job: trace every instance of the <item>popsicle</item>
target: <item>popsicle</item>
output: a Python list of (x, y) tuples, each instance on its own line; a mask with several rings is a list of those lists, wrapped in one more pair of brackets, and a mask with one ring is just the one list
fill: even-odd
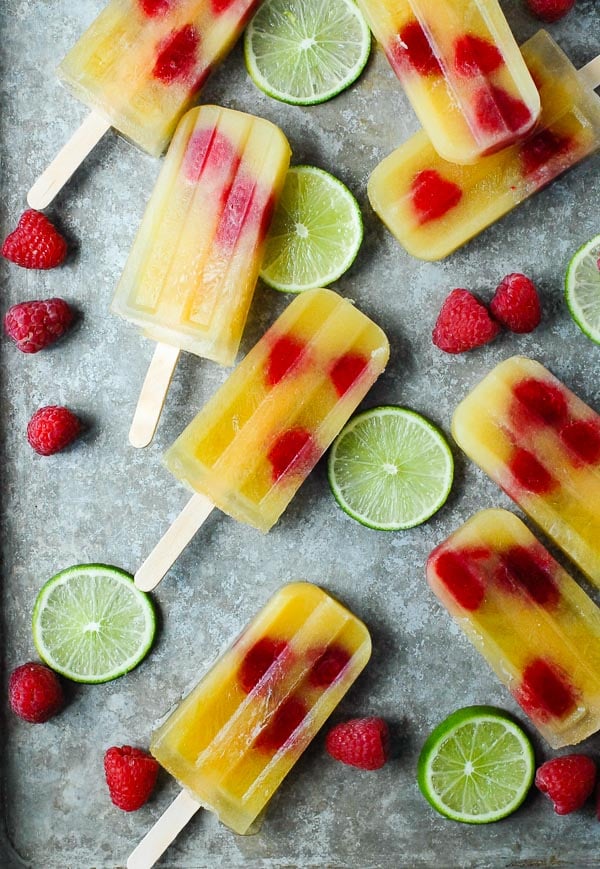
[[(221, 822), (240, 835), (254, 832), (272, 795), (368, 662), (372, 650), (368, 629), (358, 618), (319, 587), (307, 582), (296, 582), (280, 588), (220, 659), (152, 736), (151, 752), (184, 788), (177, 800), (186, 811), (180, 824), (172, 824), (164, 815), (128, 859), (128, 869), (152, 866), (172, 838), (201, 806), (215, 813)], [(167, 843), (156, 841), (166, 832)]]
[(493, 153), (513, 143), (532, 129), (539, 117), (540, 102), (537, 90), (497, 0), (357, 0), (375, 36), (385, 52), (435, 150), (446, 160), (461, 164), (472, 163), (485, 154)]
[(196, 493), (137, 572), (134, 579), (138, 587), (148, 591), (156, 585), (215, 506), (236, 519), (266, 532), (274, 525), (298, 489), (387, 364), (389, 344), (381, 329), (349, 302), (330, 290), (316, 289), (297, 296), (173, 444), (163, 458), (168, 469)]
[(600, 729), (600, 610), (514, 514), (498, 509), (490, 509), (476, 514), (431, 553), (427, 566), (427, 580), (434, 593), (553, 748), (575, 744)]
[(596, 585), (600, 586), (600, 416), (568, 389), (542, 365), (525, 357), (513, 357), (496, 366), (456, 408), (451, 429), (458, 444), (540, 527), (578, 566)]
[(177, 359), (182, 349), (225, 365), (233, 365), (258, 277), (264, 242), (277, 199), (283, 186), (291, 152), (285, 136), (275, 125), (258, 117), (215, 106), (207, 105), (189, 110), (178, 125), (113, 300), (111, 311), (140, 326), (147, 336), (159, 342), (145, 382), (129, 437), (134, 446), (146, 446), (152, 438)]
[(373, 209), (404, 248), (413, 256), (426, 260), (438, 260), (447, 256), (565, 171), (581, 161), (600, 147), (600, 100), (592, 89), (600, 85), (600, 55), (578, 72), (552, 38), (544, 31), (540, 31), (523, 46), (522, 53), (539, 89), (542, 105), (541, 121), (531, 135), (499, 153), (482, 157), (472, 166), (460, 166), (441, 159), (424, 130), (419, 132), (385, 158), (373, 171), (368, 181), (368, 194)]
[(31, 207), (41, 209), (48, 205), (110, 126), (150, 154), (157, 157), (164, 151), (180, 118), (195, 100), (210, 72), (228, 53), (261, 0), (111, 0), (61, 62), (58, 72), (60, 78), (78, 98), (92, 110), (80, 128), (30, 190), (28, 200)]

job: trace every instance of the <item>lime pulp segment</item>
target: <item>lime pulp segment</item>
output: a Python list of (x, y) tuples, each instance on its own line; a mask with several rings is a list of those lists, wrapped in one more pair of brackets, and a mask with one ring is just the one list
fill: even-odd
[(572, 258), (566, 274), (565, 291), (567, 304), (572, 317), (582, 331), (593, 341), (600, 344), (600, 235), (597, 235), (579, 249)]
[(363, 227), (359, 206), (351, 192), (338, 179), (321, 169), (310, 166), (296, 166), (288, 171), (282, 193), (277, 206), (266, 242), (260, 275), (267, 284), (278, 290), (295, 293), (326, 286), (341, 276), (350, 266), (356, 257), (362, 241)]
[(453, 458), (447, 442), (438, 430), (422, 416), (408, 409), (392, 406), (374, 408), (357, 415), (350, 420), (333, 443), (328, 460), (329, 481), (336, 500), (348, 515), (367, 526), (379, 530), (399, 530), (413, 527), (429, 519), (446, 501), (453, 481)]
[(311, 105), (323, 102), (337, 95), (356, 80), (366, 65), (371, 47), (370, 31), (361, 13), (351, 0), (264, 0), (246, 30), (244, 41), (245, 60), (248, 73), (258, 88), (273, 98), (296, 105)]
[(66, 677), (75, 681), (93, 683), (109, 681), (131, 670), (145, 657), (153, 641), (156, 627), (155, 613), (149, 597), (135, 587), (131, 576), (120, 569), (105, 565), (89, 564), (68, 568), (53, 576), (41, 589), (36, 600), (33, 615), (33, 638), (40, 657), (52, 668)]
[(535, 760), (530, 740), (524, 732), (512, 719), (493, 707), (473, 706), (458, 710), (438, 725), (425, 742), (418, 761), (418, 784), (425, 798), (439, 813), (453, 820), (465, 823), (480, 824), (494, 822), (514, 812), (525, 798), (532, 783), (535, 770)]

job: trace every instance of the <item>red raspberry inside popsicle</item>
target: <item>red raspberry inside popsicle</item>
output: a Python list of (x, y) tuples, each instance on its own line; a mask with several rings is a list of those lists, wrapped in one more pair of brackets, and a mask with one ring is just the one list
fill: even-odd
[(523, 546), (515, 546), (503, 553), (500, 562), (495, 578), (504, 590), (513, 593), (522, 591), (534, 602), (550, 609), (556, 605), (560, 597), (560, 593), (553, 575), (551, 565), (545, 563), (540, 559), (535, 551)]
[(513, 386), (512, 391), (515, 400), (511, 408), (511, 420), (514, 425), (526, 431), (531, 425), (557, 427), (566, 421), (568, 413), (568, 406), (566, 397), (563, 391), (559, 386), (537, 378), (527, 378), (518, 382)]
[(505, 129), (515, 133), (523, 130), (532, 119), (531, 112), (523, 101), (511, 95), (501, 87), (493, 85), (479, 89), (475, 96), (475, 115), (480, 128), (489, 133), (498, 133)]
[(533, 176), (548, 165), (555, 158), (566, 154), (573, 148), (574, 142), (570, 137), (559, 135), (549, 129), (545, 129), (527, 139), (520, 147), (520, 156), (522, 171), (526, 177)]
[(260, 638), (246, 653), (239, 669), (238, 678), (244, 692), (250, 694), (276, 660), (283, 655), (289, 645), (285, 641), (268, 637)]
[[(227, 137), (213, 127), (201, 129), (191, 135), (186, 148), (184, 159), (184, 174), (192, 182), (197, 182), (203, 173), (224, 167), (231, 166), (231, 172), (235, 171), (240, 159), (235, 147)], [(228, 197), (229, 187), (222, 192), (222, 203)]]
[(455, 53), (454, 62), (457, 72), (464, 77), (471, 77), (490, 74), (499, 68), (504, 62), (503, 56), (497, 46), (487, 40), (473, 34), (465, 34), (456, 41), (454, 49)]
[(515, 697), (527, 714), (533, 718), (542, 721), (547, 721), (551, 718), (562, 718), (571, 713), (575, 707), (577, 698), (575, 689), (569, 682), (565, 674), (561, 672), (552, 664), (541, 658), (537, 658), (525, 667), (519, 687), (515, 692)]
[(508, 466), (511, 474), (518, 486), (531, 493), (538, 494), (549, 494), (558, 484), (551, 474), (531, 452), (522, 448), (515, 448)]
[(140, 8), (147, 17), (154, 18), (159, 18), (164, 16), (170, 12), (177, 4), (178, 0), (138, 0)]
[(281, 748), (288, 740), (307, 715), (308, 710), (303, 701), (296, 697), (290, 696), (277, 709), (266, 726), (262, 729), (254, 743), (254, 747), (260, 750), (275, 752)]
[(433, 559), (433, 566), (439, 579), (458, 604), (464, 609), (471, 611), (477, 610), (484, 601), (485, 593), (484, 585), (470, 565), (471, 558), (482, 559), (490, 556), (490, 551), (481, 547), (480, 549), (456, 551), (451, 550), (443, 551)]
[(282, 336), (276, 340), (271, 348), (266, 363), (266, 380), (269, 386), (273, 386), (277, 384), (296, 366), (306, 350), (306, 344), (298, 339), (291, 336)]
[(442, 75), (442, 70), (424, 30), (416, 20), (406, 25), (399, 33), (397, 38), (388, 50), (388, 56), (391, 64), (395, 71), (411, 68), (423, 76), (432, 75)]
[(462, 197), (462, 191), (457, 185), (446, 179), (435, 170), (421, 170), (413, 179), (411, 185), (411, 198), (419, 223), (424, 224), (432, 220), (439, 219), (458, 204)]
[(368, 361), (363, 355), (356, 353), (347, 353), (335, 360), (330, 369), (330, 376), (336, 391), (339, 396), (344, 395), (347, 391), (362, 374), (366, 369), (368, 365)]
[(154, 77), (166, 84), (170, 84), (176, 81), (185, 81), (193, 71), (196, 64), (198, 47), (200, 43), (200, 35), (193, 25), (188, 24), (168, 35), (164, 40), (159, 43), (159, 49), (153, 71)]
[(600, 421), (593, 419), (586, 420), (576, 420), (567, 424), (561, 430), (559, 435), (562, 442), (573, 455), (583, 464), (595, 464), (600, 462)]
[(311, 668), (308, 675), (308, 679), (311, 685), (315, 687), (325, 688), (332, 684), (349, 663), (351, 657), (348, 651), (339, 645), (333, 645), (328, 647), (320, 653)]
[(275, 483), (285, 475), (307, 472), (311, 469), (318, 458), (319, 452), (311, 434), (308, 430), (301, 427), (297, 427), (283, 432), (276, 440), (269, 452), (267, 457), (272, 467), (272, 477)]

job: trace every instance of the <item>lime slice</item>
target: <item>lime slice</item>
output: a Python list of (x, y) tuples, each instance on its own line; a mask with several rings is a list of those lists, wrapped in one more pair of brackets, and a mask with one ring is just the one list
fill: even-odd
[(325, 171), (311, 166), (296, 166), (288, 171), (281, 196), (277, 206), (266, 242), (260, 275), (265, 282), (277, 290), (294, 293), (325, 286), (339, 278), (350, 266), (356, 257), (362, 241), (363, 233), (362, 217), (356, 199), (343, 183)]
[(593, 341), (600, 344), (600, 235), (597, 235), (579, 249), (570, 261), (566, 276), (566, 301), (572, 317), (581, 330)]
[(74, 681), (89, 683), (106, 682), (124, 674), (136, 666), (145, 657), (153, 642), (156, 626), (154, 609), (149, 597), (135, 587), (131, 575), (117, 568), (100, 564), (82, 564), (65, 569), (48, 580), (39, 592), (33, 611), (33, 639), (38, 652), (43, 661), (60, 674)]
[(342, 430), (332, 445), (328, 462), (329, 481), (334, 495), (343, 510), (354, 519), (375, 530), (397, 530), (411, 528), (429, 519), (446, 501), (453, 479), (453, 458), (446, 440), (430, 422), (411, 410), (394, 406), (384, 406), (368, 410), (353, 417)]
[(532, 783), (535, 770), (535, 760), (531, 742), (522, 729), (507, 715), (492, 707), (484, 706), (472, 706), (457, 710), (438, 725), (426, 740), (419, 757), (417, 776), (420, 789), (433, 808), (446, 817), (463, 823), (482, 824), (500, 820), (515, 811), (524, 800)]
[(371, 47), (370, 31), (361, 13), (351, 0), (264, 0), (245, 32), (244, 45), (245, 60), (248, 73), (258, 88), (273, 98), (296, 105), (312, 105), (323, 102), (337, 95), (356, 80), (366, 65)]

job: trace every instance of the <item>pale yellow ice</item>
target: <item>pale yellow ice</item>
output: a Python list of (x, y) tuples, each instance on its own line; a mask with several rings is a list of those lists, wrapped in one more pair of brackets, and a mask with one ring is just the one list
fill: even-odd
[(233, 0), (229, 3), (203, 0), (111, 0), (63, 60), (58, 71), (60, 77), (83, 102), (109, 119), (112, 126), (143, 149), (156, 156), (164, 151), (180, 118), (195, 100), (208, 74), (230, 50), (257, 4), (257, 0)]
[(178, 126), (113, 300), (112, 311), (142, 327), (149, 337), (231, 366), (237, 352), (258, 277), (266, 232), (286, 175), (291, 152), (284, 134), (273, 124), (255, 116), (214, 106), (204, 106), (190, 110)]
[(215, 812), (221, 821), (239, 834), (250, 833), (279, 785), (367, 663), (372, 648), (367, 628), (349, 611), (318, 587), (308, 583), (294, 583), (279, 590), (190, 694), (152, 736), (151, 753), (203, 806)]
[(266, 532), (276, 522), (291, 498), (385, 367), (389, 353), (389, 344), (382, 330), (351, 303), (330, 290), (320, 289), (299, 294), (165, 454), (166, 466), (192, 489), (207, 496), (225, 512)]

